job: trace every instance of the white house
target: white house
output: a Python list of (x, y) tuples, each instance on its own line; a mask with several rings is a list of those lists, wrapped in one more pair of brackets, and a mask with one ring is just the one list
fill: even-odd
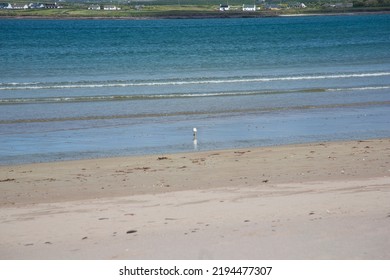
[(220, 6), (219, 10), (222, 11), (229, 11), (230, 10), (230, 6), (227, 4), (220, 4)]
[(29, 8), (27, 4), (12, 4), (12, 9), (19, 9), (17, 10), (23, 9), (27, 9)]
[(62, 7), (57, 5), (57, 3), (31, 3), (27, 6), (31, 9), (53, 9), (62, 8)]
[(102, 8), (105, 10), (112, 10), (110, 11), (115, 10), (119, 10), (122, 8), (112, 5), (106, 5)]
[(45, 8), (44, 4), (40, 3), (31, 3), (28, 5), (30, 9), (41, 9)]
[(99, 5), (95, 5), (97, 4), (93, 5), (90, 5), (88, 8), (88, 10), (101, 10), (101, 6)]
[(292, 8), (294, 8), (303, 9), (307, 7), (304, 3), (294, 3), (289, 6)]
[(243, 4), (242, 11), (256, 11), (256, 5), (251, 5)]
[(9, 3), (0, 3), (0, 9), (12, 9), (12, 5)]
[(45, 9), (54, 9), (58, 8), (57, 3), (52, 4), (54, 3), (45, 3), (47, 4), (43, 4)]

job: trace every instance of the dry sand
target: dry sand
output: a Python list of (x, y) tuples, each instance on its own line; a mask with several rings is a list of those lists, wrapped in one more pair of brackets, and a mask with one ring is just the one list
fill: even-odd
[(167, 155), (100, 159), (0, 167), (0, 259), (390, 259), (390, 138), (377, 140), (323, 143)]

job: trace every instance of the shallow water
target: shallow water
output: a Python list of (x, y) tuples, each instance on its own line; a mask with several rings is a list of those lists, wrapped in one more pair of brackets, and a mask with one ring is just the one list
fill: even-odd
[[(365, 16), (339, 16), (245, 19), (161, 20), (136, 21), (92, 20), (0, 20), (0, 45), (2, 53), (0, 61), (0, 164), (6, 164), (142, 154), (159, 154), (175, 152), (325, 141), (390, 137), (390, 15)], [(192, 127), (198, 127), (197, 146), (192, 141)]]

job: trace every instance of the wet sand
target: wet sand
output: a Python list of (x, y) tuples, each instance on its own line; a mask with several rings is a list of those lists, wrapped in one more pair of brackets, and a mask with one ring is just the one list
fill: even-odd
[(390, 259), (390, 138), (364, 141), (336, 142), (165, 155), (87, 160), (13, 166), (0, 166), (0, 259)]

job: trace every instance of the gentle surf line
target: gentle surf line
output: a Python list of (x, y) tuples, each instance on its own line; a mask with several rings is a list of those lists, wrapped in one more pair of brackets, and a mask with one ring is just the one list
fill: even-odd
[(390, 76), (390, 72), (380, 72), (376, 73), (355, 73), (349, 74), (327, 75), (299, 76), (273, 77), (261, 77), (235, 78), (233, 77), (229, 79), (208, 79), (176, 81), (161, 81), (139, 82), (117, 82), (107, 81), (100, 83), (95, 82), (91, 84), (87, 82), (86, 84), (80, 83), (63, 83), (59, 84), (51, 83), (37, 83), (35, 82), (30, 84), (26, 83), (16, 84), (15, 83), (9, 84), (5, 83), (1, 84), (0, 90), (28, 90), (51, 89), (61, 89), (84, 88), (98, 88), (121, 87), (144, 86), (175, 86), (197, 84), (212, 84), (235, 83), (269, 82), (276, 81), (288, 81), (311, 80), (331, 79), (350, 78), (358, 78), (373, 77)]
[(390, 101), (386, 101), (382, 102), (365, 102), (345, 104), (337, 104), (315, 105), (296, 106), (288, 107), (259, 108), (248, 109), (244, 110), (239, 109), (235, 110), (221, 110), (212, 112), (196, 111), (186, 111), (167, 113), (157, 113), (135, 114), (113, 115), (92, 116), (78, 117), (62, 117), (58, 118), (36, 119), (27, 119), (5, 120), (1, 120), (0, 124), (34, 123), (52, 122), (71, 121), (105, 120), (114, 119), (148, 118), (167, 117), (197, 115), (214, 115), (229, 114), (252, 113), (265, 113), (270, 112), (285, 111), (322, 109), (344, 108), (357, 107), (371, 106), (382, 105), (390, 105)]
[(141, 100), (158, 99), (167, 99), (190, 98), (216, 97), (235, 96), (258, 95), (279, 94), (283, 94), (299, 92), (325, 92), (325, 89), (317, 88), (312, 89), (298, 90), (272, 91), (254, 91), (232, 92), (220, 92), (198, 93), (182, 93), (160, 94), (127, 95), (120, 95), (98, 96), (85, 96), (63, 97), (55, 97), (33, 98), (18, 98), (0, 99), (0, 105), (28, 104), (43, 103), (51, 103), (94, 102), (121, 101)]
[(82, 96), (60, 97), (23, 98), (8, 98), (0, 99), (0, 105), (32, 104), (43, 103), (65, 103), (88, 102), (98, 102), (142, 100), (157, 99), (168, 99), (191, 98), (223, 97), (230, 96), (239, 96), (262, 95), (280, 94), (301, 93), (321, 93), (326, 92), (349, 91), (360, 90), (358, 91), (369, 90), (377, 90), (390, 89), (390, 85), (388, 86), (370, 86), (364, 87), (342, 88), (317, 88), (299, 89), (289, 90), (267, 91), (248, 91), (220, 92), (198, 93), (182, 93), (160, 94), (126, 95), (93, 96)]

